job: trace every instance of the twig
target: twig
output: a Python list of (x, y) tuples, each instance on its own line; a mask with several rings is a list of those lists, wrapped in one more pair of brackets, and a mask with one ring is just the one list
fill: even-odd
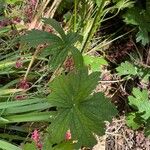
[(26, 80), (30, 70), (35, 59), (37, 55), (41, 49), (39, 45), (38, 47), (34, 53), (34, 55), (33, 55), (29, 64), (26, 72), (24, 78), (24, 80)]
[(122, 79), (118, 80), (100, 80), (99, 83), (116, 83), (125, 81), (125, 79)]

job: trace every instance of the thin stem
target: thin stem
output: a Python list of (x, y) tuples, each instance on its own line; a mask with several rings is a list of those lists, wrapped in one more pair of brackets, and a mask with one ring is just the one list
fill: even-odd
[[(116, 12), (117, 13), (112, 16), (105, 19), (104, 18), (102, 22), (108, 21), (109, 20), (115, 17), (119, 14), (120, 11), (119, 10)], [(107, 11), (106, 14), (108, 13)]]
[(84, 43), (83, 44), (82, 49), (81, 47), (81, 52), (82, 54), (84, 50), (91, 36), (92, 36), (93, 30), (95, 27), (96, 24), (97, 26), (97, 20), (103, 8), (103, 6), (105, 2), (105, 0), (102, 0), (101, 5), (98, 9), (98, 10), (92, 24), (90, 30), (86, 39)]
[(118, 80), (100, 80), (99, 83), (116, 83), (125, 81), (127, 79), (122, 79)]
[(135, 29), (136, 28), (133, 29), (126, 33), (122, 35), (121, 35), (114, 39), (100, 46), (97, 46), (97, 47), (90, 50), (91, 51), (86, 52), (86, 55), (96, 50), (96, 49), (100, 49), (115, 41), (130, 33), (134, 31)]
[(33, 56), (32, 57), (27, 69), (26, 74), (25, 72), (24, 80), (26, 80), (31, 68), (34, 61), (37, 55), (41, 49), (40, 46), (36, 49), (36, 50)]

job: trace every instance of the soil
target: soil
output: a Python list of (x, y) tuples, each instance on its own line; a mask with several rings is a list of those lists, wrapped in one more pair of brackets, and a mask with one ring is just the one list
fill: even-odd
[(103, 137), (99, 137), (98, 140), (98, 144), (95, 146), (94, 146), (93, 150), (150, 150), (150, 138), (144, 136), (144, 135), (143, 131), (139, 130), (140, 131), (133, 131), (133, 130), (128, 128), (125, 122), (125, 117), (123, 116), (119, 117), (121, 118), (117, 118), (113, 119), (112, 123), (107, 123), (107, 126), (105, 134)]

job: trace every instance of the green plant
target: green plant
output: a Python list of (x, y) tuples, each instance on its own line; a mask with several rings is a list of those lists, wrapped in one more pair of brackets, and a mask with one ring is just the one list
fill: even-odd
[(150, 133), (149, 124), (150, 112), (149, 108), (150, 104), (149, 99), (149, 95), (147, 90), (141, 90), (137, 88), (133, 88), (132, 94), (133, 95), (128, 97), (129, 103), (129, 105), (133, 108), (134, 112), (128, 114), (127, 117), (127, 124), (128, 126), (134, 128), (132, 129), (137, 129), (141, 127), (143, 126), (141, 125), (145, 125), (145, 134), (148, 136), (150, 136), (149, 131)]
[(124, 20), (127, 24), (131, 24), (137, 27), (139, 31), (138, 32), (136, 35), (136, 40), (137, 42), (141, 42), (144, 45), (148, 44), (150, 40), (149, 36), (150, 30), (150, 25), (149, 21), (150, 17), (148, 16), (150, 16), (149, 12), (150, 8), (148, 6), (148, 0), (146, 4), (146, 9), (142, 9), (142, 8), (136, 6), (127, 10), (127, 12), (123, 15), (124, 19)]
[[(63, 29), (58, 22), (53, 19), (43, 19), (45, 24), (51, 25), (55, 31), (55, 33), (49, 33), (44, 31), (34, 30), (30, 31), (25, 35), (21, 37), (21, 42), (27, 43), (32, 47), (36, 47), (43, 43), (47, 43), (49, 45), (41, 51), (46, 51), (46, 55), (44, 54), (45, 57), (50, 56), (50, 67), (55, 70), (61, 68), (66, 58), (71, 55), (75, 64), (75, 70), (66, 75), (63, 74), (53, 79), (52, 83), (50, 79), (50, 88), (52, 92), (47, 99), (51, 107), (56, 107), (57, 111), (56, 116), (52, 119), (51, 124), (48, 129), (49, 137), (51, 140), (52, 144), (59, 143), (64, 140), (64, 137), (67, 130), (70, 129), (74, 140), (78, 140), (77, 145), (79, 147), (84, 146), (93, 146), (96, 142), (94, 135), (95, 134), (103, 135), (105, 122), (103, 121), (110, 120), (117, 112), (114, 106), (104, 97), (102, 93), (91, 94), (95, 88), (98, 82), (100, 74), (96, 72), (89, 75), (88, 73), (88, 69), (84, 67), (83, 58), (80, 52), (76, 47), (76, 44), (82, 40), (82, 36), (76, 33), (72, 32), (65, 33)], [(93, 61), (100, 62), (103, 64), (108, 64), (104, 59), (96, 58), (98, 59)], [(32, 58), (30, 63), (26, 75), (34, 60), (38, 53), (35, 53), (34, 58)], [(98, 65), (96, 67), (94, 71), (98, 70)]]
[[(30, 46), (35, 47), (39, 45), (40, 44), (46, 43), (50, 43), (46, 50), (48, 50), (48, 55), (52, 55), (51, 58), (50, 63), (52, 68), (55, 69), (61, 65), (62, 65), (69, 53), (71, 53), (74, 59), (75, 65), (77, 68), (83, 66), (83, 60), (81, 55), (77, 48), (74, 46), (76, 42), (81, 40), (82, 38), (79, 34), (71, 32), (70, 31), (67, 35), (64, 31), (58, 22), (53, 19), (49, 19), (51, 18), (47, 19), (44, 19), (44, 22), (47, 24), (51, 25), (59, 35), (54, 34), (50, 33), (44, 31), (34, 30), (28, 32), (27, 35), (22, 36), (21, 41), (23, 42), (27, 42)], [(40, 38), (39, 36), (40, 34)]]
[(54, 80), (50, 85), (52, 92), (48, 97), (48, 102), (53, 106), (57, 107), (57, 114), (48, 129), (53, 143), (58, 143), (63, 140), (66, 132), (70, 128), (73, 140), (78, 140), (77, 144), (80, 148), (80, 146), (93, 146), (96, 142), (96, 138), (95, 140), (94, 134), (102, 135), (104, 132), (104, 125), (105, 125), (104, 121), (109, 120), (114, 116), (117, 112), (114, 106), (104, 97), (102, 93), (95, 93), (91, 94), (95, 88), (99, 79), (99, 73), (93, 73), (89, 75), (87, 68), (85, 68), (80, 70), (76, 70), (70, 73), (66, 77), (65, 75), (61, 75)]
[[(149, 120), (150, 116), (149, 105), (150, 105), (149, 98), (149, 94), (147, 89), (141, 89), (133, 87), (132, 93), (129, 97), (128, 95), (129, 106), (133, 109), (132, 110), (131, 112), (127, 114), (126, 118), (126, 122), (128, 126), (135, 130), (141, 128), (139, 127), (144, 127), (145, 129), (145, 135), (149, 136), (150, 129), (149, 128)], [(150, 72), (149, 68), (148, 67), (138, 63), (134, 64), (127, 61), (126, 61), (120, 65), (116, 68), (117, 72), (118, 75), (123, 77), (125, 79), (133, 79), (138, 78), (140, 83), (142, 84), (143, 83), (147, 84), (149, 82)]]
[[(94, 35), (100, 28), (101, 30), (101, 24), (106, 21), (116, 16), (122, 9), (129, 8), (133, 6), (133, 1), (127, 0), (114, 0), (111, 4), (109, 0), (103, 0), (99, 1), (95, 0), (84, 0), (86, 1), (79, 0), (75, 0), (74, 3), (74, 14), (72, 15), (67, 23), (67, 27), (68, 25), (74, 32), (78, 31), (83, 37), (82, 43), (78, 45), (78, 49), (82, 52), (84, 53), (94, 51), (100, 51), (100, 50), (103, 46), (102, 47), (102, 42), (104, 42), (100, 37), (96, 40), (96, 44), (94, 41), (95, 35)], [(112, 15), (113, 16), (107, 17), (107, 16), (110, 12)], [(106, 45), (109, 43), (108, 41)], [(93, 46), (94, 44), (94, 48)]]
[[(13, 149), (19, 150), (22, 149), (27, 150), (39, 148), (37, 144), (41, 144), (43, 150), (69, 150), (78, 149), (83, 146), (92, 148), (96, 142), (96, 136), (102, 136), (105, 132), (105, 121), (111, 121), (112, 117), (116, 115), (117, 111), (115, 107), (104, 94), (96, 91), (96, 87), (99, 83), (100, 77), (103, 70), (101, 65), (106, 65), (113, 69), (102, 54), (105, 54), (101, 48), (134, 30), (132, 30), (112, 40), (109, 40), (116, 34), (101, 36), (101, 30), (102, 24), (117, 16), (124, 8), (128, 11), (133, 10), (134, 0), (74, 0), (70, 1), (66, 0), (48, 0), (36, 1), (31, 7), (33, 12), (27, 26), (23, 14), (17, 11), (24, 7), (27, 3), (21, 0), (6, 0), (1, 2), (6, 3), (0, 9), (3, 15), (0, 19), (2, 22), (5, 17), (12, 19), (15, 16), (20, 16), (21, 21), (23, 21), (23, 26), (29, 29), (23, 36), (23, 27), (19, 28), (18, 23), (14, 24), (8, 24), (0, 29), (0, 74), (3, 81), (0, 85), (0, 96), (1, 100), (0, 105), (0, 129), (7, 131), (0, 134), (0, 148), (8, 150)], [(149, 136), (150, 128), (150, 124), (149, 117), (150, 113), (148, 108), (149, 104), (148, 91), (133, 88), (133, 92), (128, 98), (130, 107), (133, 111), (127, 115), (127, 125), (135, 129), (145, 126), (145, 133)], [(126, 61), (116, 68), (117, 73), (123, 80), (133, 79), (141, 81), (145, 83), (149, 82), (149, 67), (137, 61), (130, 62)], [(137, 21), (135, 25), (143, 32), (136, 38), (144, 43), (148, 42), (147, 37), (148, 31), (148, 13), (135, 10), (129, 15), (136, 16), (133, 12), (137, 11), (139, 16), (144, 18), (144, 25)], [(66, 3), (70, 5), (73, 4), (65, 15), (66, 20), (62, 24), (51, 18), (54, 17), (62, 21), (63, 11), (56, 11), (59, 5), (59, 9), (64, 8)], [(41, 138), (34, 140), (32, 130), (40, 132)], [(23, 81), (29, 85), (24, 89), (19, 84)], [(65, 138), (68, 131), (71, 133), (71, 139)], [(66, 69), (66, 61), (72, 68), (69, 70)], [(129, 19), (127, 14), (125, 14), (125, 21)], [(117, 81), (105, 81), (108, 83)], [(17, 96), (21, 96), (21, 99), (17, 99)], [(18, 63), (21, 63), (20, 67), (18, 67)], [(9, 135), (10, 131), (14, 133)], [(100, 33), (96, 31), (100, 29)]]
[(108, 64), (106, 60), (105, 61), (104, 57), (96, 57), (88, 55), (84, 55), (83, 57), (85, 65), (89, 67), (92, 72), (99, 71), (103, 70), (102, 69), (103, 64), (104, 65), (107, 66)]
[(126, 61), (122, 63), (116, 68), (116, 70), (118, 75), (121, 76), (122, 76), (129, 79), (129, 78), (133, 78), (134, 79), (136, 77), (138, 77), (141, 81), (145, 83), (148, 82), (150, 74), (150, 69), (145, 66), (142, 66), (144, 65), (138, 63), (134, 64), (129, 62), (130, 61)]

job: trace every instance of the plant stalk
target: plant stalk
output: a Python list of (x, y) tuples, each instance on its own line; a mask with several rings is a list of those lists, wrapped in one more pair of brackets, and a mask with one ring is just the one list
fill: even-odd
[[(96, 15), (93, 21), (89, 32), (88, 35), (84, 43), (83, 44), (81, 49), (81, 53), (83, 53), (84, 49), (86, 48), (87, 45), (90, 38), (92, 36), (94, 28), (95, 29), (95, 26), (97, 26), (97, 20), (98, 20), (98, 17), (101, 17), (101, 12), (105, 3), (105, 0), (102, 0), (100, 7), (98, 8), (98, 11), (97, 11)], [(99, 16), (100, 15), (100, 16)]]

